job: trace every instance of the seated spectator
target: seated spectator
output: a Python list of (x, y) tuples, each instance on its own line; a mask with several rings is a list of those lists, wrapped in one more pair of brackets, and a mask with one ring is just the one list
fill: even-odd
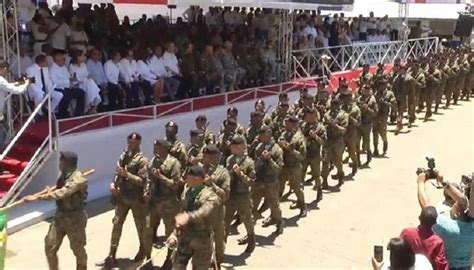
[(243, 68), (239, 66), (233, 54), (233, 44), (229, 41), (224, 42), (224, 48), (222, 51), (222, 59), (221, 57), (223, 67), (225, 72), (225, 76), (231, 81), (226, 85), (228, 91), (232, 91), (239, 88), (241, 84), (246, 72)]
[(108, 84), (108, 86), (109, 110), (117, 110), (125, 108), (125, 99), (124, 101), (125, 96), (122, 88), (119, 83), (119, 79), (120, 71), (119, 64), (121, 59), (121, 55), (118, 51), (114, 51), (109, 55), (111, 55), (111, 59), (107, 61), (104, 65), (104, 69)]
[(376, 270), (429, 270), (433, 269), (433, 268), (428, 260), (424, 255), (420, 254), (415, 254), (408, 243), (408, 242), (401, 238), (392, 238), (389, 243), (387, 249), (390, 250), (390, 259), (386, 263), (382, 262), (377, 262), (373, 257), (372, 261), (373, 269)]
[(175, 101), (176, 94), (180, 84), (180, 81), (175, 79), (172, 77), (167, 77), (165, 76), (167, 72), (165, 68), (165, 64), (162, 55), (162, 50), (161, 46), (156, 46), (154, 49), (154, 54), (151, 58), (149, 64), (151, 68), (151, 72), (160, 78), (163, 78), (164, 84), (164, 89), (170, 101)]
[(138, 72), (142, 79), (142, 87), (144, 92), (145, 98), (145, 105), (149, 105), (153, 103), (151, 97), (153, 93), (155, 103), (159, 103), (164, 85), (164, 80), (158, 76), (152, 73), (150, 62), (153, 55), (151, 49), (142, 49), (137, 52), (137, 68)]
[(200, 88), (198, 76), (197, 71), (197, 61), (193, 52), (194, 47), (192, 43), (186, 42), (183, 47), (183, 54), (181, 58), (181, 68), (182, 74), (183, 88), (188, 91), (185, 95), (192, 97), (196, 97), (201, 95), (205, 93), (200, 93)]
[[(167, 89), (168, 97), (170, 101), (174, 101), (178, 92), (179, 86), (180, 86), (181, 74), (177, 58), (175, 54), (176, 50), (175, 44), (172, 42), (168, 42), (165, 47), (166, 47), (166, 51), (163, 53), (162, 58), (163, 64), (166, 72), (164, 76), (165, 76), (165, 84)], [(179, 93), (182, 98), (184, 93)]]
[(433, 233), (432, 226), (436, 224), (437, 216), (436, 208), (429, 206), (430, 207), (423, 208), (419, 217), (420, 225), (415, 228), (407, 228), (403, 230), (400, 236), (402, 238), (407, 242), (416, 254), (422, 254), (426, 256), (435, 270), (445, 270), (449, 269), (445, 254), (444, 245), (441, 238)]
[(63, 98), (59, 104), (58, 113), (58, 118), (67, 118), (71, 116), (69, 109), (72, 100), (76, 100), (74, 112), (73, 116), (80, 116), (84, 114), (85, 108), (85, 94), (84, 90), (79, 88), (79, 84), (74, 82), (71, 76), (65, 63), (65, 52), (61, 50), (56, 50), (53, 55), (54, 62), (49, 69), (52, 82), (54, 86), (54, 90), (59, 92), (63, 94)]
[(71, 63), (69, 66), (69, 72), (72, 76), (74, 81), (77, 83), (79, 88), (84, 90), (85, 94), (85, 109), (88, 114), (97, 114), (97, 106), (102, 102), (100, 95), (100, 89), (91, 77), (89, 72), (85, 63), (86, 59), (85, 51), (76, 50), (72, 52), (72, 58)]
[[(28, 92), (29, 98), (34, 102), (35, 108), (39, 105), (43, 99), (45, 94), (48, 93), (51, 95), (51, 104), (52, 114), (56, 111), (60, 102), (63, 97), (63, 94), (57, 91), (54, 91), (53, 86), (49, 72), (48, 67), (48, 63), (45, 55), (41, 54), (35, 57), (35, 64), (26, 69), (26, 73), (29, 78), (33, 78), (32, 82), (28, 88)], [(39, 117), (43, 115), (42, 109), (38, 113)]]
[[(100, 89), (101, 98), (103, 102), (99, 104), (99, 108), (101, 106), (103, 107), (108, 106), (109, 102), (108, 103), (107, 76), (106, 78), (104, 67), (101, 61), (102, 57), (102, 54), (100, 50), (95, 48), (90, 52), (90, 57), (87, 61), (86, 65), (92, 79)], [(103, 111), (103, 108), (100, 110)]]
[[(469, 207), (469, 201), (463, 193), (444, 180), (443, 176), (438, 171), (437, 176), (438, 182), (445, 187), (445, 189), (449, 195), (455, 202), (451, 210), (451, 217), (447, 217), (443, 215), (438, 215), (436, 224), (432, 226), (432, 230), (443, 240), (445, 248), (446, 255), (450, 269), (462, 269), (464, 270), (471, 269), (471, 258), (474, 245), (474, 228), (472, 220), (468, 215)], [(430, 202), (426, 193), (425, 187), (427, 178), (425, 173), (420, 173), (417, 178), (418, 184), (418, 200), (420, 205), (423, 209), (432, 205)]]
[(277, 61), (276, 55), (273, 48), (273, 42), (269, 41), (268, 41), (265, 47), (262, 51), (261, 55), (261, 59), (263, 63), (263, 74), (264, 82), (265, 84), (269, 84), (271, 83), (273, 79), (277, 79), (278, 77), (278, 73), (282, 70), (279, 70), (281, 67)]
[(207, 93), (225, 92), (224, 77), (224, 70), (221, 62), (219, 58), (215, 55), (213, 45), (206, 45), (205, 48), (204, 53), (201, 55), (200, 60), (198, 72), (199, 72), (199, 79), (203, 84), (206, 89)]
[(125, 56), (120, 61), (119, 67), (120, 71), (120, 80), (122, 87), (126, 91), (127, 108), (137, 107), (141, 106), (140, 95), (141, 95), (140, 78), (137, 68), (137, 63), (134, 57), (134, 53), (132, 49), (125, 50)]

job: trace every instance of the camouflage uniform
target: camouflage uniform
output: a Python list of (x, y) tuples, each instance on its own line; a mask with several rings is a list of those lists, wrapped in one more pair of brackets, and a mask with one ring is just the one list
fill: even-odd
[[(228, 235), (230, 224), (235, 213), (239, 214), (240, 219), (245, 226), (249, 238), (254, 237), (254, 219), (252, 211), (253, 207), (250, 191), (250, 187), (255, 181), (255, 168), (254, 161), (246, 155), (240, 156), (232, 155), (227, 158), (226, 167), (230, 174), (231, 178), (229, 198), (225, 204), (226, 213), (225, 214), (225, 221), (226, 231)], [(242, 175), (237, 175), (233, 170), (233, 165), (238, 165), (241, 169)]]
[(347, 115), (348, 119), (348, 125), (346, 131), (344, 135), (344, 142), (347, 149), (348, 154), (352, 162), (352, 174), (354, 175), (357, 171), (360, 162), (358, 158), (359, 146), (359, 128), (361, 124), (361, 112), (359, 108), (356, 103), (353, 101), (349, 104), (343, 104), (341, 108)]
[(432, 114), (432, 106), (433, 100), (437, 99), (436, 98), (436, 95), (441, 91), (437, 90), (440, 88), (440, 84), (442, 79), (442, 76), (441, 71), (433, 64), (430, 65), (430, 68), (427, 73), (426, 84), (427, 82), (426, 94), (425, 98), (426, 104), (426, 110), (425, 119), (429, 118)]
[(222, 60), (222, 64), (225, 72), (226, 79), (228, 79), (229, 83), (226, 82), (227, 90), (229, 91), (233, 91), (236, 87), (236, 86), (241, 84), (243, 78), (244, 78), (246, 71), (241, 67), (239, 65), (236, 60), (232, 54), (228, 52), (224, 52), (221, 59)]
[(201, 81), (204, 85), (208, 91), (212, 91), (217, 87), (224, 89), (224, 71), (221, 64), (219, 59), (214, 55), (208, 55), (202, 54), (199, 60), (199, 67), (200, 65), (199, 76)]
[(373, 75), (369, 72), (362, 72), (360, 76), (359, 77), (358, 81), (360, 86), (366, 84), (372, 85), (373, 79)]
[[(306, 156), (303, 164), (303, 168), (302, 172), (304, 177), (306, 176), (307, 170), (309, 166), (311, 169), (311, 174), (312, 178), (315, 182), (314, 186), (317, 191), (318, 189), (318, 196), (322, 196), (321, 189), (322, 189), (321, 180), (321, 162), (322, 160), (321, 149), (324, 145), (327, 139), (326, 130), (323, 124), (318, 122), (314, 123), (304, 122), (301, 128), (302, 132), (306, 139)], [(310, 134), (312, 130), (316, 135), (315, 136)]]
[(173, 269), (178, 270), (185, 270), (190, 259), (192, 258), (192, 269), (209, 269), (212, 256), (212, 242), (211, 238), (212, 230), (212, 224), (211, 217), (214, 211), (220, 202), (219, 198), (210, 187), (202, 185), (197, 187), (189, 188), (183, 193), (182, 203), (182, 210), (189, 215), (190, 221), (187, 225), (182, 228), (178, 234), (176, 230), (172, 233), (177, 239), (178, 244), (174, 254)]
[(440, 71), (441, 77), (440, 84), (437, 91), (436, 95), (435, 104), (435, 112), (437, 112), (439, 105), (442, 101), (442, 96), (446, 93), (447, 83), (449, 79), (449, 76), (451, 72), (450, 67), (445, 61), (441, 61), (442, 65), (440, 67)]
[(206, 145), (215, 144), (216, 140), (215, 136), (212, 130), (205, 128), (207, 129), (203, 130), (204, 134), (204, 142)]
[[(372, 94), (366, 95), (361, 94), (357, 99), (357, 104), (361, 111), (361, 123), (359, 127), (358, 138), (359, 143), (362, 138), (362, 146), (360, 150), (366, 152), (367, 156), (367, 164), (369, 164), (371, 160), (371, 156), (372, 154), (370, 148), (370, 135), (372, 130), (372, 126), (378, 110), (377, 106), (377, 102)], [(360, 164), (360, 153), (359, 151), (358, 159)]]
[(225, 227), (223, 224), (225, 217), (225, 208), (224, 203), (228, 200), (230, 191), (230, 175), (227, 169), (221, 165), (216, 165), (208, 166), (204, 166), (207, 174), (212, 178), (212, 183), (210, 186), (217, 195), (219, 196), (220, 200), (219, 204), (214, 211), (210, 218), (213, 229), (213, 234), (215, 249), (216, 261), (218, 266), (222, 263), (224, 255), (225, 249), (226, 234)]
[(186, 146), (181, 141), (177, 140), (171, 141), (173, 140), (168, 140), (168, 141), (171, 145), (170, 152), (168, 153), (179, 161), (181, 165), (181, 169), (184, 169), (186, 165), (187, 157), (187, 153)]
[(470, 77), (469, 79), (470, 69), (470, 64), (467, 58), (462, 61), (461, 70), (462, 77), (461, 86), (462, 95), (461, 98), (462, 98), (466, 97), (468, 100), (471, 90), (470, 88), (469, 90), (469, 83)]
[(115, 255), (121, 236), (122, 230), (127, 214), (131, 209), (135, 224), (139, 237), (140, 247), (139, 251), (143, 254), (150, 254), (151, 251), (146, 249), (151, 247), (150, 241), (152, 240), (148, 235), (148, 230), (150, 230), (149, 217), (149, 209), (144, 199), (150, 196), (150, 191), (146, 189), (148, 174), (148, 160), (141, 151), (133, 154), (123, 153), (119, 159), (118, 166), (126, 167), (128, 171), (128, 178), (116, 177), (113, 183), (118, 191), (118, 196), (116, 196), (115, 215), (113, 219), (113, 226), (111, 240), (111, 254)]
[(418, 104), (418, 109), (420, 112), (423, 106), (423, 102), (421, 93), (425, 91), (426, 87), (426, 78), (424, 73), (422, 69), (420, 68), (418, 72), (412, 72), (411, 75), (413, 77), (414, 81), (414, 86), (412, 90), (414, 91), (413, 95), (409, 94), (408, 97), (408, 106), (409, 122), (411, 123), (415, 122), (416, 118), (416, 107)]
[(447, 83), (446, 94), (445, 93), (446, 99), (446, 107), (449, 107), (452, 98), (453, 100), (456, 95), (457, 95), (456, 92), (457, 82), (459, 75), (460, 70), (458, 65), (456, 61), (454, 60), (450, 65), (451, 72)]
[[(339, 110), (329, 110), (325, 115), (323, 119), (323, 123), (326, 127), (327, 135), (327, 140), (323, 150), (325, 154), (323, 159), (322, 170), (321, 174), (323, 179), (323, 188), (328, 186), (327, 178), (330, 172), (330, 164), (333, 163), (337, 170), (337, 174), (339, 181), (339, 185), (343, 184), (344, 175), (342, 163), (342, 155), (343, 155), (345, 146), (343, 138), (348, 126), (348, 115), (343, 110), (337, 109)], [(335, 125), (329, 124), (333, 121), (335, 121)]]
[(292, 133), (286, 130), (280, 135), (279, 142), (283, 141), (289, 143), (289, 148), (283, 150), (284, 165), (280, 177), (280, 194), (282, 194), (284, 190), (286, 182), (289, 181), (290, 188), (294, 191), (297, 198), (297, 202), (298, 206), (301, 210), (306, 210), (306, 206), (305, 201), (303, 190), (302, 173), (303, 172), (302, 163), (306, 156), (306, 146), (305, 142), (304, 135), (298, 130)]
[[(202, 151), (204, 147), (204, 145), (188, 145), (186, 151), (187, 149), (187, 156), (188, 160), (192, 157), (194, 157), (197, 162), (200, 162), (202, 159), (203, 155)], [(188, 162), (187, 166), (191, 166), (196, 164), (191, 164)]]
[(45, 251), (49, 267), (49, 269), (59, 269), (57, 253), (65, 236), (69, 239), (71, 249), (76, 257), (77, 267), (78, 270), (83, 270), (87, 269), (87, 254), (85, 249), (86, 243), (86, 233), (87, 215), (84, 208), (86, 203), (87, 191), (88, 186), (87, 181), (79, 170), (75, 170), (67, 173), (62, 173), (57, 181), (56, 188), (53, 192), (40, 196), (39, 199), (56, 201), (57, 209), (55, 215), (45, 239)]
[(378, 104), (378, 109), (377, 114), (373, 122), (373, 137), (374, 151), (374, 155), (378, 155), (378, 143), (379, 135), (382, 139), (383, 143), (383, 153), (385, 154), (388, 148), (387, 131), (387, 123), (390, 109), (396, 106), (396, 99), (394, 94), (391, 90), (387, 89), (379, 89), (374, 96)]

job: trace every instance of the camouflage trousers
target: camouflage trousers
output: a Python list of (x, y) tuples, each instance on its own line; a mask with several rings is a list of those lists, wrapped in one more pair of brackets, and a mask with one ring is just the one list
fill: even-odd
[(321, 159), (320, 155), (315, 157), (308, 157), (304, 160), (302, 173), (303, 173), (303, 179), (302, 179), (304, 182), (307, 173), (308, 167), (312, 170), (311, 171), (310, 173), (315, 182), (314, 186), (318, 188), (321, 187)]
[(378, 149), (379, 136), (381, 137), (383, 142), (386, 143), (388, 142), (387, 137), (387, 117), (389, 116), (383, 115), (381, 116), (377, 116), (373, 123), (372, 133), (373, 135), (373, 141), (374, 149)]
[(454, 90), (453, 91), (453, 103), (456, 104), (457, 104), (458, 99), (460, 98), (461, 92), (461, 91), (465, 91), (463, 89), (465, 85), (464, 84), (465, 80), (465, 76), (463, 75), (459, 75), (457, 79)]
[(451, 79), (449, 80), (448, 81), (445, 89), (446, 105), (448, 108), (450, 104), (453, 96), (453, 92), (456, 86), (456, 84), (455, 80)]
[(179, 203), (177, 199), (173, 197), (173, 199), (158, 201), (152, 201), (150, 208), (150, 225), (152, 234), (155, 233), (161, 219), (162, 219), (165, 227), (165, 237), (168, 238), (172, 232), (174, 228), (175, 224), (175, 217), (179, 210)]
[(304, 204), (305, 200), (303, 189), (302, 164), (300, 163), (290, 165), (286, 165), (282, 169), (280, 176), (279, 189), (279, 194), (282, 194), (284, 190), (286, 182), (289, 181), (290, 189), (294, 191), (297, 198), (297, 200), (300, 204)]
[(407, 97), (408, 96), (405, 95), (397, 97), (397, 107), (396, 112), (397, 110), (397, 122), (402, 122), (403, 116), (407, 107)]
[(228, 235), (230, 225), (236, 212), (239, 216), (241, 221), (244, 225), (246, 229), (248, 235), (254, 235), (254, 224), (255, 224), (253, 215), (252, 210), (253, 212), (253, 203), (250, 194), (235, 198), (230, 198), (226, 201), (225, 206), (226, 211), (225, 212), (225, 222), (226, 232)]
[(77, 270), (81, 269), (82, 270), (87, 269), (87, 254), (85, 249), (86, 243), (86, 234), (87, 214), (82, 210), (66, 213), (59, 211), (58, 210), (49, 228), (49, 230), (45, 238), (45, 252), (50, 270), (54, 270), (59, 269), (57, 253), (65, 236), (67, 236), (70, 243), (70, 247), (76, 258)]
[(113, 219), (113, 226), (111, 240), (111, 249), (117, 249), (119, 244), (122, 232), (123, 226), (129, 211), (131, 210), (135, 224), (138, 235), (140, 246), (140, 251), (147, 255), (151, 254), (151, 248), (152, 244), (149, 244), (152, 240), (150, 236), (150, 224), (149, 207), (144, 203), (140, 201), (136, 200), (130, 200), (123, 198), (118, 198), (115, 208), (115, 215)]
[(436, 85), (438, 86), (434, 86), (432, 89), (428, 89), (427, 87), (424, 98), (424, 101), (426, 105), (426, 116), (430, 116), (432, 112), (432, 107), (433, 101), (434, 101), (436, 96), (437, 90), (439, 87), (439, 85)]
[(344, 136), (344, 142), (347, 149), (348, 154), (352, 162), (353, 166), (358, 166), (359, 162), (357, 154), (359, 152), (358, 137), (358, 132), (357, 128), (353, 128), (348, 130)]
[(279, 182), (275, 180), (275, 181), (268, 183), (257, 182), (253, 185), (252, 190), (253, 213), (255, 217), (258, 211), (258, 207), (263, 197), (265, 199), (265, 203), (267, 204), (271, 211), (271, 215), (272, 219), (277, 220), (281, 220), (282, 214), (279, 203)]
[(415, 93), (412, 93), (407, 96), (408, 115), (409, 121), (411, 123), (413, 123), (416, 119), (416, 109), (417, 101)]
[(213, 236), (215, 252), (216, 260), (218, 265), (222, 263), (225, 251), (226, 239), (226, 233), (224, 221), (225, 217), (225, 206), (221, 205), (214, 210), (212, 215), (211, 220), (213, 231)]
[(361, 148), (360, 146), (359, 150), (366, 151), (370, 151), (370, 136), (372, 129), (372, 123), (363, 123), (359, 126), (358, 139), (358, 144), (361, 143)]
[(187, 269), (187, 265), (190, 259), (192, 265), (192, 269), (197, 270), (207, 270), (211, 267), (212, 251), (212, 243), (210, 234), (206, 232), (191, 232), (183, 231), (178, 237), (178, 244), (177, 248), (174, 252), (173, 257), (173, 270), (183, 270)]
[(335, 141), (328, 141), (324, 147), (324, 151), (325, 155), (323, 159), (322, 170), (322, 176), (325, 181), (330, 173), (330, 168), (331, 162), (336, 167), (338, 176), (341, 177), (344, 177), (342, 158), (344, 152), (345, 146), (343, 139)]
[(441, 104), (442, 97), (445, 91), (446, 86), (446, 82), (442, 82), (436, 89), (434, 102), (435, 102), (436, 106), (437, 105)]

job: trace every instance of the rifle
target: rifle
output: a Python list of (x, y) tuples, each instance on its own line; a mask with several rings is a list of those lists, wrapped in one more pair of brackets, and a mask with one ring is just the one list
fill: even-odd
[[(55, 191), (56, 189), (56, 187), (48, 187), (48, 186), (43, 189), (43, 190), (32, 195), (33, 196), (35, 197), (35, 200), (38, 200), (41, 195), (44, 195)], [(23, 198), (19, 200), (8, 205), (4, 207), (0, 208), (0, 211), (4, 211), (18, 206), (23, 204), (26, 202), (25, 198)], [(91, 169), (86, 171), (85, 171), (82, 173), (84, 177), (87, 177), (95, 173), (95, 169)]]
[[(118, 165), (120, 167), (125, 169), (126, 163), (127, 165), (129, 160), (128, 160), (131, 156), (131, 152), (126, 149), (124, 149), (123, 153), (124, 157)], [(117, 190), (119, 194), (120, 192), (120, 188), (122, 184), (123, 179), (124, 178), (116, 174), (113, 180), (114, 186)], [(111, 198), (111, 202), (114, 206), (115, 205), (117, 200), (118, 194), (112, 194)]]

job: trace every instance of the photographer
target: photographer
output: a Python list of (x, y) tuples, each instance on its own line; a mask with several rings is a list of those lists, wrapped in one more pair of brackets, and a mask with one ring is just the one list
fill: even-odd
[(0, 90), (1, 88), (0, 95), (0, 148), (4, 144), (7, 136), (8, 130), (8, 124), (5, 118), (4, 113), (5, 101), (9, 93), (16, 94), (23, 94), (27, 88), (30, 84), (30, 80), (27, 79), (13, 83), (9, 83), (6, 78), (9, 71), (9, 64), (4, 60), (0, 58)]
[[(442, 185), (447, 194), (453, 199), (454, 204), (451, 210), (451, 218), (438, 214), (436, 222), (431, 228), (444, 242), (446, 254), (450, 269), (463, 270), (471, 269), (471, 252), (474, 245), (474, 229), (472, 221), (468, 214), (469, 206), (468, 198), (451, 184), (445, 181), (442, 175), (436, 171), (435, 176), (438, 183)], [(426, 172), (420, 172), (417, 179), (418, 185), (418, 200), (422, 209), (432, 206), (428, 198), (426, 191), (426, 182), (428, 179)]]

